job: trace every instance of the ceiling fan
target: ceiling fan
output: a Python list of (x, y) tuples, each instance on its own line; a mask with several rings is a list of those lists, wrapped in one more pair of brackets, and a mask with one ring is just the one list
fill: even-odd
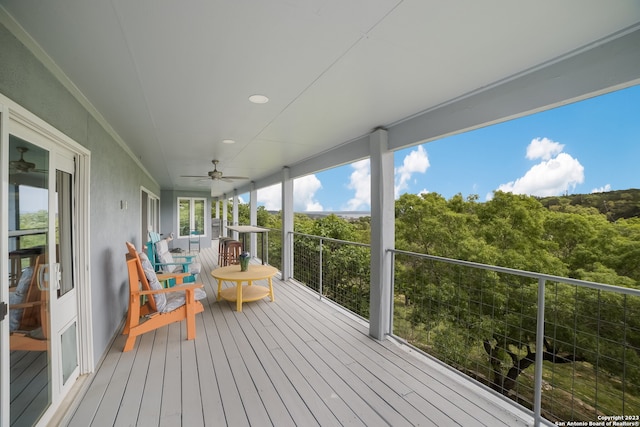
[(35, 172), (42, 173), (46, 172), (45, 170), (37, 169), (35, 163), (24, 160), (24, 154), (30, 150), (25, 147), (15, 147), (20, 153), (20, 160), (9, 161), (9, 165), (11, 169), (18, 173), (24, 173)]
[(234, 180), (240, 180), (249, 179), (248, 177), (238, 176), (224, 176), (222, 171), (217, 171), (217, 165), (219, 161), (214, 159), (212, 162), (214, 165), (214, 170), (208, 172), (207, 176), (199, 176), (183, 175), (180, 177), (210, 179), (214, 181), (218, 181), (219, 180), (227, 182), (231, 182)]

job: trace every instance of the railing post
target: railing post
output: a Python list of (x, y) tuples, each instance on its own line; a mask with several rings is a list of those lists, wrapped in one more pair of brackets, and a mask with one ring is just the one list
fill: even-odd
[(392, 253), (390, 259), (391, 264), (390, 269), (390, 291), (391, 293), (390, 302), (389, 329), (389, 334), (393, 335), (394, 310), (395, 298), (395, 251), (392, 250), (388, 252)]
[(535, 372), (534, 395), (534, 426), (536, 427), (540, 426), (542, 417), (541, 416), (542, 389), (544, 346), (545, 320), (545, 286), (546, 280), (542, 278), (538, 278), (538, 296), (537, 319), (536, 342)]
[(320, 301), (323, 297), (323, 239), (320, 239), (319, 261), (319, 295)]
[(294, 214), (293, 209), (293, 180), (290, 175), (290, 171), (288, 167), (284, 167), (282, 175), (282, 201), (281, 199), (282, 207), (281, 213), (282, 219), (282, 263), (281, 272), (282, 280), (290, 280), (293, 276), (293, 250)]

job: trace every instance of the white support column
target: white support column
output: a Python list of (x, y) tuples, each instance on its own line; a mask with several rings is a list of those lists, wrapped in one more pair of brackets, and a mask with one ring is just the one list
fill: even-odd
[(390, 333), (391, 305), (391, 275), (390, 255), (386, 250), (395, 248), (395, 209), (394, 186), (394, 153), (388, 150), (388, 134), (386, 130), (379, 129), (370, 135), (371, 204), (371, 267), (370, 302), (370, 336), (380, 340)]
[[(220, 220), (219, 209), (219, 198), (212, 198), (211, 201), (212, 216), (211, 221), (211, 240), (217, 240), (221, 234), (220, 223), (219, 218)], [(218, 225), (217, 232), (214, 228), (213, 224), (217, 222)]]
[(227, 228), (228, 222), (228, 204), (227, 195), (223, 194), (221, 202), (222, 204), (222, 213), (221, 236), (226, 237), (228, 237), (228, 232)]
[(281, 270), (282, 276), (282, 280), (287, 280), (293, 276), (293, 264), (292, 266), (293, 254), (292, 240), (289, 233), (292, 233), (294, 228), (293, 195), (293, 181), (290, 177), (290, 171), (288, 167), (283, 168), (282, 191), (282, 266)]
[[(257, 226), (257, 190), (255, 185), (252, 181), (249, 195), (250, 201), (249, 200), (250, 221), (250, 225)], [(257, 255), (257, 233), (250, 233), (250, 238), (251, 256), (255, 258)]]
[[(0, 421), (0, 425), (4, 426), (8, 426), (10, 422), (9, 412), (10, 406), (10, 384), (9, 380), (10, 372), (10, 361), (9, 322), (7, 313), (6, 321), (0, 322), (0, 379)], [(2, 256), (0, 260), (0, 301), (9, 304), (9, 285), (8, 281), (9, 275), (9, 269), (8, 256), (4, 255), (9, 253), (8, 240), (3, 233), (3, 237), (0, 241), (0, 252)], [(2, 167), (0, 170), (0, 180), (3, 184), (0, 187), (0, 228), (5, 233), (9, 228), (9, 206), (8, 177), (8, 168)], [(0, 103), (0, 161), (3, 165), (8, 164), (9, 152), (9, 142), (7, 109)]]
[[(232, 203), (233, 208), (232, 217), (232, 225), (237, 226), (238, 224), (238, 199), (237, 190), (234, 190), (233, 194)], [(234, 240), (238, 240), (239, 238), (238, 232), (234, 231), (232, 234), (232, 236)]]

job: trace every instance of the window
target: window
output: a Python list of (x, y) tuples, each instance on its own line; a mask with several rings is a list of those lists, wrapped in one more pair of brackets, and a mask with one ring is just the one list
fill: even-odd
[(145, 187), (141, 187), (141, 231), (142, 241), (148, 241), (148, 231), (160, 232), (160, 201), (158, 197), (144, 188)]
[(179, 211), (178, 220), (178, 229), (179, 233), (178, 237), (188, 237), (192, 231), (199, 235), (205, 235), (205, 204), (206, 200), (203, 198), (178, 198), (178, 207)]

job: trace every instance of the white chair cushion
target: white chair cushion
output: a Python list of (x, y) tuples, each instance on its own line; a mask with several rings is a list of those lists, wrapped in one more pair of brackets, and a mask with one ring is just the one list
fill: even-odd
[[(192, 262), (187, 265), (188, 269), (187, 273), (189, 273), (192, 275), (196, 276), (201, 272), (201, 268), (202, 268), (200, 263)], [(185, 272), (183, 270), (184, 264), (177, 264), (172, 272), (173, 273), (181, 273)]]
[[(153, 295), (158, 311), (164, 313), (172, 311), (186, 303), (186, 296), (185, 292), (178, 292), (155, 294)], [(152, 290), (162, 289), (162, 286), (158, 280), (155, 272), (146, 254), (140, 252), (140, 257), (143, 269)], [(195, 289), (195, 299), (200, 300), (206, 298), (206, 293), (203, 288)]]
[(196, 275), (200, 273), (201, 271), (201, 264), (199, 263), (194, 262), (194, 263), (189, 264), (189, 273), (193, 274), (191, 275)]
[[(148, 282), (151, 289), (154, 290), (162, 289), (162, 286), (158, 280), (155, 272), (153, 267), (146, 254), (140, 252), (139, 256), (141, 261), (142, 267)], [(166, 294), (162, 293), (152, 295), (156, 304), (158, 312), (164, 312), (167, 304), (167, 299)]]
[[(27, 293), (33, 274), (33, 267), (26, 267), (22, 272), (18, 283), (14, 291), (9, 293), (9, 303), (10, 305), (23, 303)], [(23, 313), (23, 308), (18, 309), (10, 309), (10, 318), (9, 325), (10, 331), (18, 330)]]
[[(167, 303), (165, 307), (163, 312), (169, 312), (176, 309), (180, 307), (186, 303), (186, 292), (174, 292), (167, 295)], [(194, 290), (195, 294), (195, 299), (200, 300), (206, 298), (206, 293), (203, 289), (199, 288)]]
[[(158, 256), (158, 261), (163, 264), (173, 264), (174, 260), (170, 251), (169, 253), (167, 242), (166, 240), (161, 240), (155, 243), (155, 249), (157, 258)], [(171, 273), (176, 272), (177, 265), (164, 265), (160, 267), (164, 273)]]

